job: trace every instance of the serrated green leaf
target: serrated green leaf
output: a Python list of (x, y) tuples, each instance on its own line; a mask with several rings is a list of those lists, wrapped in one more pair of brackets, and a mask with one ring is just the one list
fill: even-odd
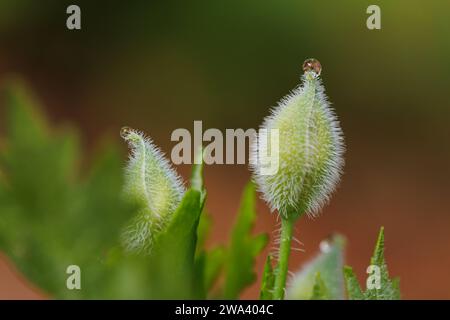
[(253, 183), (249, 183), (245, 188), (242, 198), (238, 216), (232, 232), (230, 244), (228, 250), (225, 268), (225, 281), (223, 291), (223, 298), (228, 299), (234, 299), (238, 298), (241, 291), (246, 287), (255, 281), (256, 277), (254, 270), (255, 259), (267, 244), (268, 240), (267, 235), (263, 234), (255, 236), (251, 235), (251, 231), (256, 218), (255, 203), (255, 187)]
[(273, 290), (275, 281), (275, 277), (274, 270), (272, 264), (272, 259), (270, 255), (268, 255), (264, 268), (264, 269), (261, 288), (260, 293), (260, 300), (272, 300), (273, 298)]
[(346, 286), (348, 299), (353, 300), (364, 300), (364, 297), (365, 298), (358, 281), (351, 267), (347, 266), (345, 266), (343, 270), (344, 271), (344, 275)]
[(379, 268), (381, 277), (380, 282), (380, 289), (375, 288), (367, 289), (365, 293), (366, 299), (371, 300), (395, 300), (400, 298), (399, 284), (397, 279), (394, 283), (389, 277), (387, 265), (385, 261), (384, 254), (384, 229), (385, 228), (381, 227), (374, 251), (373, 255), (371, 259), (371, 265)]
[[(395, 300), (400, 299), (399, 279), (390, 279), (386, 262), (384, 256), (384, 228), (381, 227), (371, 260), (371, 265), (368, 269), (369, 274), (367, 279), (366, 284), (371, 284), (371, 288), (367, 288), (363, 293), (363, 299), (368, 300)], [(359, 293), (354, 290), (357, 282), (356, 278), (351, 270), (348, 266), (343, 272), (346, 274), (348, 295), (350, 299), (360, 299)], [(379, 286), (377, 289), (377, 282)]]
[(325, 240), (321, 243), (321, 252), (294, 275), (287, 288), (286, 299), (304, 300), (309, 299), (313, 296), (314, 286), (318, 283), (317, 274), (320, 273), (320, 281), (324, 282), (324, 287), (327, 288), (327, 299), (331, 299), (335, 300), (344, 299), (344, 282), (342, 273), (343, 261), (343, 254), (345, 243), (345, 239), (339, 235), (335, 235), (331, 239)]
[(384, 253), (384, 227), (381, 227), (379, 233), (376, 244), (373, 254), (371, 258), (371, 264), (380, 266), (385, 264)]

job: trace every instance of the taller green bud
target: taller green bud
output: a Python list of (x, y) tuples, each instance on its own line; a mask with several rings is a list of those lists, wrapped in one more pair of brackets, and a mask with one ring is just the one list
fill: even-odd
[[(278, 130), (279, 140), (278, 144), (279, 160), (279, 167), (275, 174), (264, 175), (259, 172), (261, 164), (257, 163), (253, 166), (255, 179), (265, 200), (269, 203), (272, 210), (277, 210), (283, 218), (294, 218), (303, 214), (316, 215), (324, 204), (328, 201), (340, 178), (344, 160), (343, 161), (344, 143), (343, 134), (336, 116), (328, 101), (320, 76), (322, 67), (316, 59), (307, 59), (303, 66), (304, 73), (301, 78), (302, 83), (289, 94), (282, 99), (265, 120), (261, 128), (267, 130), (269, 136), (272, 130)], [(267, 139), (260, 139), (255, 151), (263, 154), (269, 148)]]
[[(314, 59), (307, 59), (303, 65), (303, 74), (301, 84), (281, 100), (264, 122), (262, 126), (257, 144), (253, 149), (253, 159), (258, 159), (252, 163), (255, 179), (265, 200), (270, 204), (272, 210), (278, 210), (281, 217), (278, 257), (273, 288), (273, 299), (284, 299), (291, 241), (293, 236), (293, 227), (296, 220), (305, 213), (314, 216), (329, 199), (340, 178), (343, 165), (344, 144), (342, 130), (325, 94), (320, 75), (322, 68), (320, 62)], [(266, 155), (276, 153), (275, 161), (272, 155), (269, 162), (275, 162), (277, 169), (269, 174), (264, 170), (267, 163)], [(274, 135), (277, 139), (265, 139)]]

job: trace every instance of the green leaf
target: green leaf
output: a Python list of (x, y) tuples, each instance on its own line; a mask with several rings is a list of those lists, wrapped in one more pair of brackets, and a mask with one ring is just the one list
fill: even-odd
[(218, 276), (223, 266), (223, 263), (225, 251), (223, 247), (217, 247), (211, 250), (206, 250), (205, 245), (212, 223), (211, 217), (203, 210), (201, 214), (197, 230), (197, 235), (196, 254), (195, 263), (197, 283), (197, 291), (201, 292), (201, 297), (205, 299), (209, 290), (210, 290)]
[(223, 290), (223, 297), (226, 299), (237, 299), (242, 290), (255, 281), (256, 277), (254, 270), (255, 259), (260, 253), (266, 245), (268, 241), (267, 235), (263, 234), (252, 236), (251, 231), (256, 218), (255, 203), (255, 187), (253, 183), (249, 183), (245, 188), (241, 201), (241, 205), (237, 219), (232, 232), (231, 239), (228, 251), (225, 268), (225, 282)]
[(380, 289), (373, 288), (371, 289), (367, 289), (365, 294), (367, 299), (372, 300), (396, 300), (400, 299), (399, 283), (399, 279), (392, 280), (390, 279), (386, 262), (384, 256), (384, 229), (385, 228), (381, 227), (377, 241), (371, 261), (371, 265), (379, 267), (381, 276)]
[(320, 272), (317, 272), (315, 278), (313, 289), (313, 291), (310, 299), (313, 300), (329, 300), (330, 298), (330, 293), (329, 293), (324, 281), (323, 280), (320, 275)]
[[(193, 165), (191, 177), (191, 187), (196, 190), (202, 192), (206, 191), (205, 190), (204, 186), (203, 171), (203, 161), (199, 164), (194, 163)], [(202, 155), (202, 150), (201, 148), (198, 152)], [(199, 158), (203, 159), (202, 157)]]
[(351, 267), (345, 265), (344, 270), (344, 274), (346, 285), (348, 299), (353, 300), (364, 300), (364, 294), (362, 291), (358, 281)]
[[(199, 231), (199, 225), (201, 214), (203, 210), (206, 194), (203, 184), (203, 164), (194, 165), (191, 182), (192, 188), (188, 190), (182, 200), (180, 205), (172, 216), (166, 229), (161, 232), (155, 239), (155, 252), (152, 256), (153, 264), (153, 269), (152, 285), (157, 288), (154, 292), (158, 292), (158, 298), (200, 298), (205, 292), (199, 292), (199, 287), (195, 282), (199, 272), (196, 268), (195, 258)], [(220, 258), (216, 252), (213, 261), (208, 257), (205, 263), (208, 268), (215, 269), (208, 264), (212, 263), (215, 264)], [(208, 270), (210, 278), (214, 276), (214, 270)], [(212, 279), (205, 279), (206, 282)]]
[(197, 237), (197, 228), (201, 211), (201, 192), (191, 189), (186, 192), (180, 205), (173, 215), (169, 224), (166, 229), (155, 239), (155, 251), (152, 255), (152, 258), (155, 263), (153, 273), (158, 276), (154, 278), (154, 282), (159, 284), (158, 286), (161, 298), (195, 298), (193, 290), (195, 273), (194, 266), (194, 261)]
[[(370, 261), (371, 265), (368, 271), (372, 272), (368, 275), (367, 284), (371, 283), (372, 288), (368, 288), (360, 296), (361, 289), (358, 291), (356, 286), (357, 282), (356, 278), (353, 273), (352, 269), (348, 267), (344, 269), (344, 271), (346, 278), (348, 295), (350, 299), (381, 300), (400, 300), (399, 279), (390, 279), (386, 262), (384, 256), (384, 228), (381, 227), (374, 251), (373, 255)], [(377, 289), (377, 282), (379, 283), (379, 287)]]
[(272, 300), (273, 298), (273, 294), (272, 292), (274, 287), (275, 277), (274, 270), (272, 264), (272, 259), (270, 255), (268, 255), (264, 268), (264, 270), (261, 288), (260, 293), (260, 300)]
[[(288, 286), (286, 295), (287, 299), (295, 299), (303, 300), (310, 299), (314, 294), (315, 286), (319, 286), (319, 289), (325, 292), (323, 289), (326, 288), (327, 299), (331, 299), (335, 300), (344, 299), (344, 281), (342, 273), (343, 261), (343, 253), (345, 245), (345, 239), (339, 235), (335, 235), (329, 239), (322, 241), (320, 247), (320, 253), (295, 274)], [(320, 279), (317, 279), (317, 274), (320, 274)], [(323, 287), (321, 283), (323, 281)]]
[(197, 254), (201, 254), (204, 250), (204, 247), (212, 225), (212, 221), (211, 217), (204, 209), (201, 214), (197, 230), (197, 248), (196, 250)]
[(197, 238), (196, 259), (195, 264), (196, 264), (198, 284), (199, 289), (198, 290), (202, 292), (202, 296), (205, 298), (213, 295), (211, 291), (223, 268), (226, 256), (226, 249), (222, 246), (217, 246), (211, 249), (205, 249), (205, 244), (212, 222), (211, 217), (203, 209), (197, 230)]
[[(201, 254), (212, 223), (211, 218), (204, 210), (204, 206), (206, 199), (206, 190), (204, 186), (203, 167), (203, 161), (199, 164), (193, 164), (190, 182), (191, 182), (191, 188), (200, 192), (201, 193), (200, 204), (202, 213), (198, 224), (197, 233), (197, 246), (196, 253)], [(198, 151), (201, 155), (202, 152), (201, 147)], [(203, 159), (202, 157), (199, 158)]]
[(226, 251), (224, 247), (220, 246), (214, 248), (207, 252), (205, 256), (206, 258), (204, 272), (204, 283), (206, 292), (209, 292), (212, 288), (215, 282), (218, 278), (221, 270), (224, 264), (226, 256)]

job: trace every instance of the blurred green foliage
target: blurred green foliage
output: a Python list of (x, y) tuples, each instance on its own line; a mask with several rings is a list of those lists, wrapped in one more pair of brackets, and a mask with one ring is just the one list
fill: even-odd
[[(23, 85), (16, 81), (10, 83), (4, 92), (6, 111), (6, 145), (0, 151), (0, 170), (2, 174), (0, 182), (0, 247), (27, 278), (51, 297), (58, 298), (136, 298), (206, 298), (218, 278), (221, 270), (225, 270), (226, 280), (217, 291), (215, 297), (238, 298), (240, 292), (255, 280), (253, 270), (255, 259), (267, 242), (267, 236), (250, 236), (251, 227), (256, 217), (254, 205), (255, 191), (252, 185), (247, 186), (230, 245), (207, 250), (204, 246), (210, 224), (207, 214), (200, 220), (206, 195), (204, 190), (201, 166), (193, 166), (192, 188), (188, 190), (165, 230), (158, 237), (151, 255), (126, 253), (118, 242), (120, 234), (138, 208), (131, 205), (121, 196), (123, 184), (122, 160), (119, 153), (112, 144), (102, 148), (92, 166), (86, 173), (80, 171), (81, 158), (76, 131), (67, 129), (55, 131), (50, 128), (37, 105)], [(81, 270), (81, 290), (68, 290), (66, 286), (66, 270), (69, 265), (78, 265)]]

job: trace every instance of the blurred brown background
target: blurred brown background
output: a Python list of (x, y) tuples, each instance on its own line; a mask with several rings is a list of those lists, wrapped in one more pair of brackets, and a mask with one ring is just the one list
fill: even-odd
[[(193, 120), (203, 120), (203, 128), (257, 128), (273, 104), (298, 83), (303, 59), (314, 56), (323, 64), (323, 80), (345, 132), (347, 146), (345, 174), (337, 192), (320, 217), (314, 220), (303, 219), (298, 225), (296, 235), (303, 243), (304, 253), (293, 252), (290, 267), (294, 271), (317, 251), (320, 240), (335, 231), (344, 234), (348, 240), (346, 260), (363, 280), (379, 227), (385, 225), (387, 250), (386, 255), (392, 276), (400, 276), (403, 299), (450, 299), (450, 142), (450, 105), (449, 98), (450, 78), (449, 1), (290, 1), (130, 1), (65, 1), (1, 0), (0, 5), (0, 82), (16, 73), (28, 82), (46, 108), (46, 112), (55, 125), (70, 122), (81, 129), (86, 149), (93, 151), (97, 139), (106, 134), (118, 140), (119, 127), (126, 125), (145, 130), (168, 154), (174, 143), (170, 143), (170, 133), (177, 128), (193, 129)], [(241, 190), (250, 176), (246, 166), (208, 166), (205, 171), (208, 194), (207, 206), (215, 221), (211, 243), (226, 241), (237, 208)], [(3, 258), (0, 264), (0, 298), (42, 298), (42, 294), (19, 275)], [(68, 4), (79, 4), (82, 12), (82, 31), (70, 31), (65, 28)], [(271, 233), (275, 228), (276, 218), (261, 201), (256, 231)], [(369, 31), (366, 27), (366, 9), (371, 3), (381, 6), (382, 30)], [(256, 298), (259, 282), (245, 292), (243, 298)], [(180, 166), (179, 171), (188, 177), (189, 167)], [(257, 270), (263, 269), (261, 256)]]

